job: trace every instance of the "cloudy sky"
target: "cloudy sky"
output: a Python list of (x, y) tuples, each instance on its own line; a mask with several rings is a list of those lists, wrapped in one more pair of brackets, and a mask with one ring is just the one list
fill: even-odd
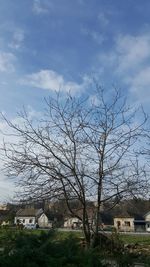
[[(85, 94), (92, 95), (91, 79), (95, 76), (106, 89), (114, 85), (122, 89), (128, 96), (132, 103), (142, 103), (148, 113), (149, 111), (150, 83), (150, 0), (130, 0), (48, 0), (1, 0), (0, 15), (0, 111), (4, 112), (11, 120), (15, 120), (17, 111), (22, 109), (23, 106), (28, 107), (32, 113), (36, 113), (42, 108), (43, 102), (43, 98), (48, 96), (59, 90), (65, 93), (70, 91), (75, 95), (80, 95)], [(14, 189), (13, 182), (7, 180), (1, 172), (0, 177), (0, 200), (3, 200), (12, 195)], [(1, 131), (6, 127), (3, 121), (0, 121)]]

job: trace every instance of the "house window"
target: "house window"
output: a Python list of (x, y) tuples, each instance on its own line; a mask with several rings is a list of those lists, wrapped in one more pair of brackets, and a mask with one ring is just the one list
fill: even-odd
[(32, 223), (34, 221), (31, 219), (29, 219), (29, 223)]
[(130, 227), (131, 226), (130, 221), (126, 221), (124, 222), (125, 226)]
[(117, 228), (119, 229), (121, 225), (121, 222), (119, 221), (117, 221)]

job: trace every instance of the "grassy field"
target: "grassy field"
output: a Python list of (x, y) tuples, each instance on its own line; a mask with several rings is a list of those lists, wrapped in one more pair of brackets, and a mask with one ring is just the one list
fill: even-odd
[[(138, 235), (132, 234), (134, 235), (123, 234), (119, 234), (121, 235), (118, 235), (119, 240), (126, 244), (134, 244), (149, 245), (150, 247), (150, 235)], [(7, 239), (10, 233), (10, 235), (11, 235), (22, 232), (22, 231), (27, 233), (30, 234), (40, 235), (42, 231), (49, 231), (47, 230), (43, 230), (39, 229), (31, 230), (23, 229), (25, 230), (19, 230), (15, 228), (13, 229), (0, 229), (0, 244), (4, 242), (7, 235)], [(65, 240), (69, 236), (71, 235), (78, 238), (82, 238), (83, 237), (83, 233), (82, 232), (70, 231), (57, 231), (56, 229), (56, 239), (59, 240)]]
[(150, 245), (150, 236), (146, 235), (127, 235), (123, 234), (125, 235), (120, 235), (120, 240), (121, 240), (125, 243), (132, 244), (130, 243), (134, 244), (138, 243), (142, 245), (142, 244), (145, 245)]
[[(136, 243), (143, 245), (150, 245), (150, 235), (141, 235), (143, 234), (138, 235), (132, 234), (134, 235), (130, 234), (132, 235), (124, 234), (118, 234), (118, 236), (119, 240), (120, 240), (125, 244), (138, 244)], [(79, 238), (83, 237), (83, 233), (82, 232), (78, 232), (72, 231), (68, 232), (62, 231), (64, 232), (58, 231), (57, 234), (57, 238), (62, 240), (63, 239), (67, 238), (70, 234), (78, 238)]]

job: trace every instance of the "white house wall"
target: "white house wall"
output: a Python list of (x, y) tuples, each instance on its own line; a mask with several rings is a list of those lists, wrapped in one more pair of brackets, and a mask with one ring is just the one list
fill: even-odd
[(146, 214), (148, 215), (145, 215), (145, 221), (149, 221), (150, 223), (150, 213)]
[(35, 217), (15, 217), (14, 223), (17, 224), (18, 219), (20, 224), (21, 222), (23, 225), (30, 224), (35, 224), (36, 223), (35, 218)]
[[(134, 231), (134, 218), (123, 218), (119, 217), (121, 218), (117, 217), (119, 218), (114, 218), (114, 227), (119, 230), (122, 231)], [(120, 224), (118, 228), (118, 223)], [(129, 224), (129, 225), (126, 224), (130, 223)]]
[(146, 227), (146, 231), (149, 232), (150, 232), (150, 213), (149, 213), (145, 215)]
[(44, 214), (42, 214), (38, 219), (38, 223), (39, 227), (51, 227), (51, 225), (48, 220), (48, 217)]
[(70, 228), (75, 224), (81, 223), (81, 221), (77, 218), (68, 218), (70, 219), (66, 219), (66, 221), (64, 223), (64, 227), (69, 228)]

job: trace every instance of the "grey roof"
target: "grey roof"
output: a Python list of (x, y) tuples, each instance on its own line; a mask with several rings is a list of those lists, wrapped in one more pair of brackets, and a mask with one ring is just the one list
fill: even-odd
[(134, 216), (129, 214), (127, 211), (121, 211), (123, 212), (119, 213), (115, 216), (113, 217), (116, 218), (134, 218)]
[(41, 209), (27, 208), (23, 209), (21, 209), (16, 212), (16, 216), (19, 217), (36, 217), (42, 214), (43, 212), (43, 210)]

